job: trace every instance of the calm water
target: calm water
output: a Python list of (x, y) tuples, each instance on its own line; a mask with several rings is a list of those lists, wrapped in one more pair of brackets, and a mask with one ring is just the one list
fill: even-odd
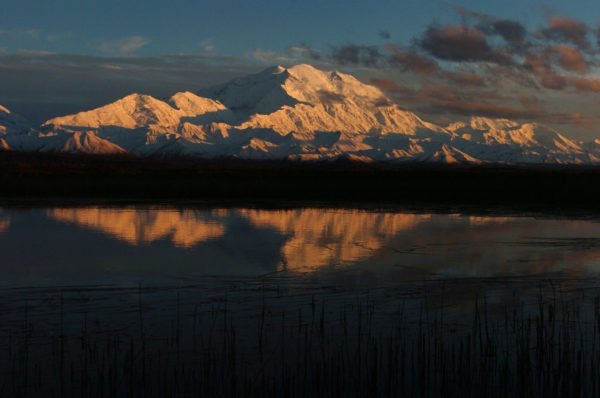
[(116, 208), (86, 208), (0, 209), (0, 251), (2, 255), (0, 284), (5, 287), (92, 284), (175, 284), (197, 276), (257, 276), (279, 272), (296, 275), (325, 271), (332, 273), (354, 270), (375, 275), (390, 274), (396, 279), (541, 275), (556, 273), (579, 275), (594, 274), (600, 270), (600, 224), (593, 220), (552, 219), (547, 218), (476, 216), (457, 214), (426, 214), (379, 211), (325, 209), (262, 210), (258, 209), (191, 209), (138, 207)]
[(86, 396), (90, 397), (249, 396), (461, 396), (599, 396), (597, 369), (600, 364), (600, 224), (594, 219), (483, 216), (344, 209), (295, 209), (287, 210), (150, 207), (6, 208), (0, 210), (0, 361), (0, 396)]

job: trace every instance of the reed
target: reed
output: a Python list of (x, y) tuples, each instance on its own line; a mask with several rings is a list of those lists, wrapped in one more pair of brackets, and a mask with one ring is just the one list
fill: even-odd
[[(276, 396), (289, 397), (322, 396), (511, 397), (600, 396), (600, 377), (596, 371), (600, 360), (600, 288), (593, 279), (518, 280), (478, 279), (414, 282), (378, 286), (342, 288), (324, 283), (298, 283), (284, 275), (268, 278), (213, 279), (178, 287), (138, 287), (126, 288), (13, 289), (0, 292), (4, 303), (0, 333), (0, 394), (13, 397), (179, 397)], [(471, 291), (467, 298), (452, 293)]]

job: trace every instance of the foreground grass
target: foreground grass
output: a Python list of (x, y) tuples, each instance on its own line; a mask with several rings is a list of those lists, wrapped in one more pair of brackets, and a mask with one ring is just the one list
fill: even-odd
[(370, 287), (333, 285), (327, 282), (277, 276), (273, 277), (220, 280), (203, 279), (177, 288), (76, 287), (56, 289), (13, 289), (0, 292), (4, 305), (0, 335), (3, 352), (0, 368), (0, 394), (13, 397), (42, 396), (122, 397), (329, 396), (352, 397), (375, 396), (444, 397), (531, 397), (598, 396), (600, 392), (600, 291), (596, 281), (565, 279), (510, 279), (419, 281)]

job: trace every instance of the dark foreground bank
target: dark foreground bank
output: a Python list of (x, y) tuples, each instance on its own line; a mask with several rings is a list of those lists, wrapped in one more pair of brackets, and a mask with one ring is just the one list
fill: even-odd
[(168, 159), (44, 154), (1, 153), (0, 158), (0, 196), (7, 200), (71, 199), (78, 200), (85, 198), (131, 201), (214, 201), (233, 203), (315, 201), (342, 205), (354, 205), (362, 203), (441, 205), (463, 205), (524, 208), (529, 210), (544, 209), (593, 211), (599, 209), (597, 199), (600, 193), (600, 168), (583, 166), (485, 166), (414, 164), (397, 165), (383, 164), (362, 164), (346, 162), (320, 163), (307, 163), (267, 161)]

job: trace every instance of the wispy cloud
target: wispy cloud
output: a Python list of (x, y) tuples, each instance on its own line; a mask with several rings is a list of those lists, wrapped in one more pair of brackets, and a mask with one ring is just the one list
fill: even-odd
[(104, 41), (100, 43), (98, 47), (100, 51), (106, 54), (111, 55), (118, 55), (122, 56), (131, 55), (145, 46), (151, 42), (143, 36), (136, 35), (116, 40), (108, 41)]
[(13, 45), (21, 43), (34, 43), (38, 42), (55, 43), (72, 36), (72, 32), (62, 31), (58, 32), (54, 31), (50, 31), (34, 28), (12, 28), (10, 29), (0, 29), (0, 41), (3, 41), (2, 45)]
[(14, 29), (0, 29), (0, 38), (17, 39), (25, 39), (36, 40), (40, 38), (42, 33), (40, 29), (24, 28), (26, 29), (20, 28)]
[(203, 40), (200, 42), (200, 47), (204, 53), (206, 53), (210, 54), (215, 52), (215, 44), (213, 39), (212, 38), (208, 38)]

